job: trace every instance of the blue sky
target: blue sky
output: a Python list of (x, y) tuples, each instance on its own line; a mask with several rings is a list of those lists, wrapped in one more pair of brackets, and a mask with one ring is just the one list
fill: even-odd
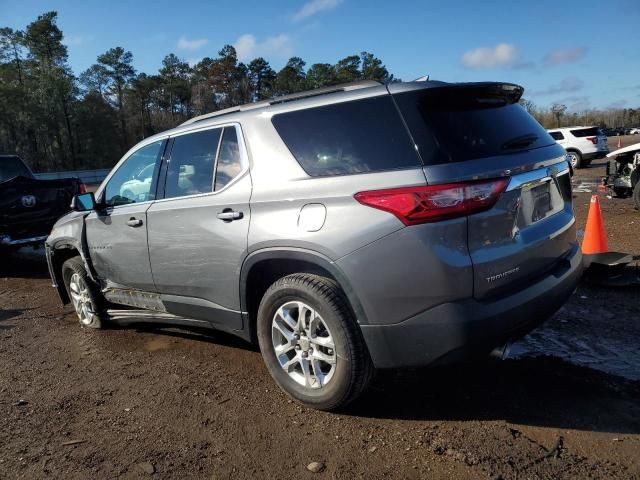
[(114, 46), (121, 46), (133, 53), (136, 70), (156, 73), (165, 54), (172, 53), (192, 62), (206, 56), (215, 57), (218, 50), (226, 43), (235, 45), (243, 61), (262, 55), (278, 70), (291, 55), (301, 56), (310, 65), (317, 62), (334, 63), (345, 56), (366, 50), (378, 56), (395, 76), (407, 81), (428, 73), (433, 78), (448, 81), (500, 80), (518, 83), (526, 87), (525, 96), (542, 106), (559, 100), (574, 110), (609, 106), (640, 107), (640, 0), (540, 0), (527, 2), (514, 0), (454, 1), (301, 0), (263, 1), (156, 1), (0, 0), (0, 25), (22, 29), (44, 11), (56, 10), (68, 46), (72, 68), (77, 75), (96, 61), (96, 56)]

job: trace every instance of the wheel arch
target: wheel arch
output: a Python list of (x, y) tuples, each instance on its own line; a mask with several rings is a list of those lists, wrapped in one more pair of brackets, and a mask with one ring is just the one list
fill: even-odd
[(241, 268), (240, 281), (240, 302), (242, 311), (246, 321), (245, 333), (247, 338), (253, 342), (257, 342), (256, 329), (257, 311), (261, 299), (269, 286), (278, 279), (293, 273), (314, 273), (330, 278), (336, 282), (345, 294), (352, 312), (357, 320), (357, 324), (367, 324), (366, 315), (362, 306), (347, 278), (331, 259), (315, 251), (290, 247), (286, 248), (269, 248), (251, 253), (245, 260)]
[(79, 241), (71, 238), (56, 241), (51, 245), (47, 245), (50, 267), (50, 273), (55, 287), (63, 304), (67, 304), (70, 302), (62, 274), (62, 265), (69, 259), (78, 256), (82, 259), (86, 270), (90, 278), (94, 280), (91, 269), (83, 252), (83, 248)]

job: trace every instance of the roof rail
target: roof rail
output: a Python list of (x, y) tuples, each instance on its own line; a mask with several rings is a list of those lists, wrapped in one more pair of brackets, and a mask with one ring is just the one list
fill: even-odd
[(182, 125), (188, 125), (212, 118), (238, 112), (251, 110), (264, 107), (271, 105), (279, 104), (301, 99), (339, 92), (348, 91), (382, 85), (380, 82), (373, 80), (364, 80), (355, 82), (319, 88), (272, 98), (267, 100), (224, 109), (194, 117), (181, 124)]

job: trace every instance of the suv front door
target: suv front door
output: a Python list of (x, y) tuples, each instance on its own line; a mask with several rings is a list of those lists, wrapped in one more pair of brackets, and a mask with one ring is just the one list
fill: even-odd
[(93, 265), (98, 275), (108, 286), (153, 291), (154, 287), (148, 255), (146, 213), (155, 198), (158, 174), (165, 142), (159, 141), (141, 147), (134, 152), (121, 164), (98, 194), (99, 209), (89, 214), (85, 220), (87, 242)]
[(163, 302), (169, 312), (187, 317), (208, 320), (218, 327), (236, 329), (242, 328), (239, 293), (239, 278), (240, 266), (247, 253), (251, 187), (247, 156), (239, 125), (228, 125), (175, 136), (170, 147), (171, 151), (165, 169), (164, 198), (154, 202), (147, 212), (150, 262), (157, 291), (164, 294)]

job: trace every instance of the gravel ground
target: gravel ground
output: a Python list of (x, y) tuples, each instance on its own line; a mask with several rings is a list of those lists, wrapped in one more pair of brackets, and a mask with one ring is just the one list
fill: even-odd
[[(0, 478), (266, 478), (491, 478), (640, 478), (640, 301), (637, 288), (615, 289), (583, 285), (555, 317), (515, 346), (513, 357), (503, 361), (492, 360), (455, 368), (382, 372), (358, 402), (339, 414), (316, 412), (293, 403), (275, 387), (262, 363), (259, 352), (242, 341), (221, 333), (155, 327), (114, 328), (98, 332), (81, 330), (69, 307), (61, 308), (50, 284), (41, 252), (28, 251), (0, 261)], [(600, 197), (611, 248), (640, 255), (639, 214), (629, 201)], [(594, 183), (603, 173), (603, 164), (595, 163), (592, 168), (576, 172), (575, 185)], [(583, 228), (590, 193), (575, 193), (577, 224)], [(319, 474), (306, 470), (311, 462), (318, 462)]]

